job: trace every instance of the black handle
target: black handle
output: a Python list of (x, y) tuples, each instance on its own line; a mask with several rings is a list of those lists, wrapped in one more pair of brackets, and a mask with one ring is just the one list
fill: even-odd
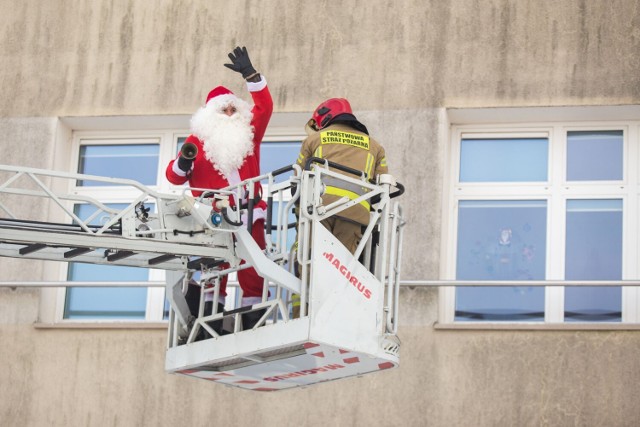
[(223, 209), (221, 212), (223, 217), (225, 221), (231, 225), (236, 226), (241, 226), (243, 225), (241, 221), (240, 222), (236, 222), (230, 219), (227, 214), (227, 209)]
[(247, 203), (241, 203), (239, 207), (242, 210), (248, 209), (251, 201), (253, 201), (253, 203), (254, 205), (258, 203), (262, 198), (261, 194), (256, 196), (251, 200), (247, 200)]
[(289, 171), (293, 171), (294, 170), (294, 166), (292, 165), (288, 165), (275, 170), (271, 172), (271, 175), (275, 177), (276, 176), (280, 175)]
[(252, 233), (253, 223), (253, 212), (255, 201), (255, 199), (249, 199), (248, 204), (247, 214), (248, 220), (247, 229), (250, 235)]
[(397, 197), (401, 195), (405, 192), (405, 187), (400, 183), (396, 183), (395, 187), (397, 188), (397, 191), (394, 192), (389, 194), (390, 199)]
[(200, 196), (200, 198), (204, 199), (205, 198), (210, 198), (215, 196), (216, 192), (214, 191), (204, 191)]
[(270, 194), (267, 200), (267, 209), (265, 226), (267, 235), (271, 235), (271, 230), (274, 228), (268, 227), (267, 228), (267, 224), (271, 225), (272, 223), (272, 216), (273, 202), (273, 198)]
[[(277, 225), (273, 225), (273, 223), (269, 228), (269, 226), (265, 221), (265, 230), (275, 230), (278, 228)], [(294, 222), (292, 223), (287, 223), (287, 229), (292, 229), (296, 227), (297, 225), (298, 224)]]

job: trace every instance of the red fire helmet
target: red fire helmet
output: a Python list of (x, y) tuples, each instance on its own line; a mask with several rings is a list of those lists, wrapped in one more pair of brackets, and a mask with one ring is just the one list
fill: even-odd
[(343, 98), (332, 98), (323, 102), (315, 109), (309, 124), (315, 130), (322, 129), (328, 125), (332, 118), (345, 113), (352, 114), (352, 110), (348, 101)]

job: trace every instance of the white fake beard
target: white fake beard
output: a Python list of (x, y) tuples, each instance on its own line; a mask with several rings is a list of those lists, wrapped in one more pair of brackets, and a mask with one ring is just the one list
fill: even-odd
[[(231, 94), (225, 94), (213, 98), (193, 115), (191, 121), (191, 132), (202, 141), (205, 157), (220, 173), (228, 178), (233, 171), (240, 169), (246, 157), (253, 155), (253, 129), (251, 125), (252, 116), (250, 104)], [(236, 107), (236, 113), (228, 117), (222, 110), (230, 104)]]

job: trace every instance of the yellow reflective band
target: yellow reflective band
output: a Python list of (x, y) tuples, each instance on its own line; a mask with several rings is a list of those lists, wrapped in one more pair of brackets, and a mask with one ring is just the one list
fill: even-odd
[[(326, 186), (325, 193), (326, 194), (335, 196), (342, 197), (346, 196), (350, 200), (354, 200), (361, 196), (356, 193), (345, 189), (330, 186)], [(358, 203), (368, 210), (370, 210), (370, 204), (365, 200)]]
[(339, 131), (330, 130), (326, 131), (322, 131), (320, 136), (321, 144), (339, 144), (348, 145), (367, 150), (369, 150), (370, 144), (368, 136), (354, 133)]
[(367, 160), (365, 168), (365, 174), (366, 172), (368, 178), (372, 178), (372, 173), (374, 161), (374, 158), (372, 154), (370, 153), (368, 153), (367, 158)]
[(381, 160), (380, 165), (383, 167), (387, 167), (386, 157), (385, 157)]
[(292, 297), (292, 306), (300, 306), (300, 295), (296, 294), (293, 294)]
[(318, 146), (316, 150), (314, 152), (313, 156), (316, 157), (322, 158), (322, 146)]
[(305, 156), (301, 153), (300, 153), (298, 157), (297, 163), (302, 164), (304, 161)]

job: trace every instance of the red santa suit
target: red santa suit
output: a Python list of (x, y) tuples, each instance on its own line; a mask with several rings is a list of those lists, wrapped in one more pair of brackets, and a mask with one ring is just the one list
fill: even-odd
[[(260, 145), (273, 110), (273, 103), (264, 76), (259, 83), (246, 82), (255, 105), (250, 110), (246, 102), (238, 98), (229, 90), (221, 86), (215, 88), (208, 95), (206, 105), (193, 115), (191, 122), (192, 133), (185, 141), (193, 143), (199, 148), (190, 171), (186, 173), (178, 168), (177, 159), (172, 160), (166, 168), (166, 177), (172, 184), (181, 185), (188, 181), (191, 187), (210, 189), (220, 189), (260, 175)], [(236, 142), (221, 141), (228, 132), (218, 131), (212, 123), (218, 121), (209, 119), (212, 113), (206, 113), (205, 109), (219, 109), (230, 104), (238, 108), (233, 120), (238, 120), (233, 133), (237, 130), (238, 137), (248, 145), (239, 155), (235, 149), (233, 153), (227, 153), (227, 147), (235, 148)], [(251, 268), (238, 271), (238, 280), (243, 291), (244, 305), (256, 303), (262, 295), (263, 279)], [(252, 236), (262, 249), (266, 247), (264, 229), (266, 203), (262, 200), (254, 206)], [(226, 276), (221, 279), (220, 296), (226, 296)], [(261, 185), (257, 182), (254, 189), (254, 195), (261, 194)], [(197, 197), (201, 195), (202, 191), (192, 190), (193, 195)]]

